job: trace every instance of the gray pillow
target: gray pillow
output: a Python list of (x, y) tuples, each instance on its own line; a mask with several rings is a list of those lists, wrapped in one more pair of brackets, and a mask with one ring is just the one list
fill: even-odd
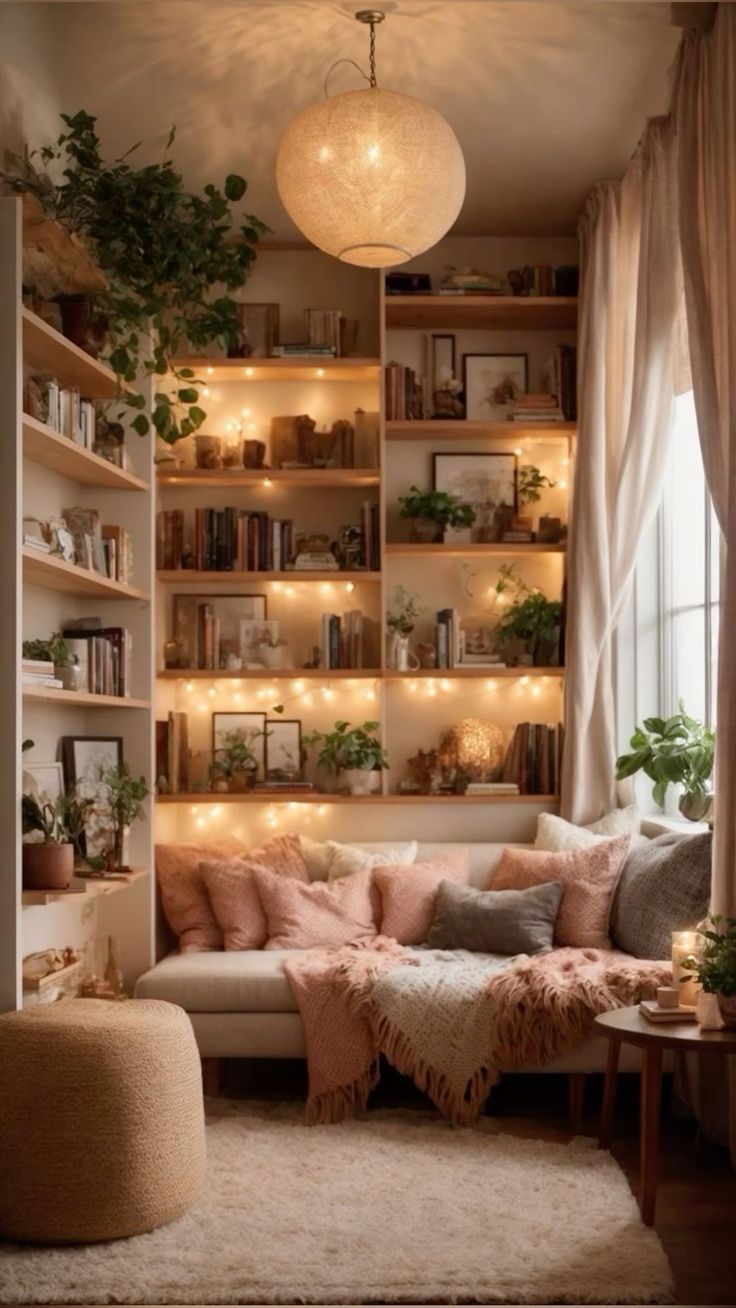
[(562, 894), (562, 886), (555, 881), (523, 890), (482, 891), (448, 881), (442, 881), (439, 887), (434, 920), (426, 941), (427, 947), (443, 949), (464, 949), (472, 951), (513, 955), (521, 953), (535, 954), (552, 948), (555, 922)]
[(673, 931), (691, 929), (708, 913), (710, 899), (711, 875), (712, 832), (691, 836), (668, 833), (633, 848), (623, 868), (613, 901), (610, 932), (617, 948), (638, 958), (667, 960), (671, 955), (671, 936)]

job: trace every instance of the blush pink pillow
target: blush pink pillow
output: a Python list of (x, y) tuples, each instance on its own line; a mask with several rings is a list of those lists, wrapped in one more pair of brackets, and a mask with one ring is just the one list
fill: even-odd
[(157, 844), (156, 849), (156, 873), (164, 914), (172, 931), (178, 937), (180, 952), (197, 952), (221, 949), (223, 942), (222, 933), (214, 914), (199, 868), (200, 861), (247, 854), (247, 850), (241, 840), (227, 838), (204, 845), (184, 844)]
[(626, 835), (585, 848), (555, 853), (505, 848), (490, 890), (524, 889), (547, 882), (560, 882), (563, 891), (555, 927), (554, 941), (557, 946), (611, 948), (608, 929), (612, 899), (620, 873), (628, 853), (631, 837)]
[(268, 842), (262, 849), (249, 851), (246, 857), (233, 859), (202, 862), (200, 868), (204, 883), (209, 894), (216, 919), (222, 931), (225, 950), (244, 950), (263, 949), (268, 937), (268, 924), (254, 877), (254, 870), (260, 868), (277, 876), (308, 884), (308, 874), (302, 854), (299, 838), (295, 836), (279, 836)]
[(395, 939), (402, 945), (418, 945), (425, 941), (433, 921), (440, 882), (444, 880), (466, 883), (469, 876), (469, 851), (463, 847), (446, 852), (433, 859), (408, 865), (386, 865), (373, 868), (373, 878), (380, 892), (382, 905), (381, 934)]
[(268, 924), (268, 938), (265, 948), (302, 950), (317, 947), (335, 947), (371, 940), (377, 933), (371, 898), (372, 873), (367, 870), (333, 883), (315, 882), (308, 884), (278, 876), (267, 869), (253, 866), (253, 875)]

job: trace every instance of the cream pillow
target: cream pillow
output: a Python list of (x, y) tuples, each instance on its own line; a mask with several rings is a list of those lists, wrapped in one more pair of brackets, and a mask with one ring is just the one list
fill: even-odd
[(562, 852), (592, 847), (607, 839), (625, 834), (636, 835), (640, 830), (640, 817), (637, 805), (633, 804), (626, 807), (612, 811), (594, 823), (586, 826), (579, 826), (552, 814), (541, 814), (538, 819), (534, 849), (551, 852)]
[[(379, 850), (379, 845), (374, 842), (366, 842), (360, 848), (354, 845), (346, 845), (333, 841), (316, 841), (305, 835), (300, 835), (301, 851), (307, 867), (310, 880), (327, 880), (334, 849), (339, 849), (358, 853), (365, 852), (372, 853)], [(414, 862), (416, 857), (417, 841), (388, 845), (381, 851), (384, 856), (381, 861), (388, 863), (395, 861), (406, 863)], [(395, 859), (395, 851), (399, 851), (400, 856)], [(348, 875), (347, 871), (339, 875)], [(330, 879), (336, 879), (333, 875)], [(354, 866), (351, 871), (356, 870)]]
[(357, 847), (328, 841), (327, 881), (333, 882), (362, 871), (369, 870), (376, 866), (399, 865), (410, 865), (415, 863), (418, 846), (417, 841), (397, 843), (388, 848), (375, 849), (375, 846)]

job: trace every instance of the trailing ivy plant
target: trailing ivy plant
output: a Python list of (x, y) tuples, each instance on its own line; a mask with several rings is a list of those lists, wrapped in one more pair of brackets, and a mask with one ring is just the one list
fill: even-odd
[[(136, 168), (127, 161), (140, 142), (111, 163), (102, 158), (95, 117), (82, 110), (73, 115), (60, 115), (67, 129), (52, 143), (25, 155), (9, 155), (7, 169), (0, 177), (18, 191), (28, 191), (39, 199), (48, 215), (87, 240), (109, 282), (109, 291), (94, 297), (94, 315), (105, 322), (109, 344), (107, 361), (120, 380), (120, 398), (125, 408), (134, 410), (131, 426), (142, 436), (149, 431), (145, 397), (135, 387), (140, 375), (158, 378), (173, 373), (173, 391), (156, 390), (152, 418), (156, 433), (169, 445), (199, 429), (207, 414), (198, 403), (201, 384), (190, 368), (173, 369), (170, 362), (186, 343), (196, 351), (215, 341), (223, 350), (238, 340), (237, 304), (229, 293), (244, 285), (256, 256), (256, 245), (266, 226), (252, 215), (246, 215), (235, 238), (232, 206), (242, 200), (248, 184), (236, 173), (228, 174), (221, 189), (210, 182), (200, 194), (187, 191), (169, 153), (176, 134), (171, 128), (161, 162)], [(50, 164), (64, 179), (55, 183), (44, 170)]]

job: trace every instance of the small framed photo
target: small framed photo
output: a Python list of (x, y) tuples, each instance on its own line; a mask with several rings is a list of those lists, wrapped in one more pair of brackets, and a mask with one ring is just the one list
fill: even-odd
[(76, 789), (80, 797), (95, 801), (85, 823), (84, 852), (87, 857), (98, 857), (105, 854), (111, 846), (113, 831), (104, 779), (106, 773), (123, 764), (123, 737), (110, 737), (66, 736), (61, 739), (62, 758), (65, 787), (68, 792)]
[(296, 781), (301, 779), (302, 767), (301, 720), (278, 720), (268, 721), (266, 740), (266, 780), (275, 782)]
[(58, 762), (29, 762), (23, 764), (22, 779), (23, 793), (31, 796), (42, 806), (46, 803), (55, 803), (64, 794), (64, 778), (62, 764)]
[(257, 760), (256, 781), (263, 781), (265, 777), (266, 712), (215, 712), (212, 716), (212, 739), (213, 763), (217, 761), (217, 753), (232, 743), (234, 737), (248, 745)]
[(451, 453), (434, 454), (434, 488), (457, 497), (474, 508), (476, 515), (476, 524), (481, 523), (490, 511), (505, 506), (517, 511), (517, 456), (512, 453)]
[(463, 364), (466, 419), (473, 421), (503, 421), (507, 419), (514, 400), (528, 391), (528, 356), (524, 354), (463, 354)]
[(239, 653), (244, 668), (263, 666), (264, 662), (262, 654), (263, 646), (268, 643), (272, 644), (278, 640), (279, 632), (279, 621), (249, 620), (242, 619), (240, 623)]
[(240, 624), (243, 619), (262, 622), (266, 619), (267, 607), (266, 596), (261, 594), (175, 594), (173, 598), (173, 623), (174, 637), (180, 647), (180, 667), (195, 669), (207, 666), (206, 661), (208, 624), (219, 623), (219, 644), (220, 664), (225, 666), (228, 655), (233, 654), (240, 658)]

